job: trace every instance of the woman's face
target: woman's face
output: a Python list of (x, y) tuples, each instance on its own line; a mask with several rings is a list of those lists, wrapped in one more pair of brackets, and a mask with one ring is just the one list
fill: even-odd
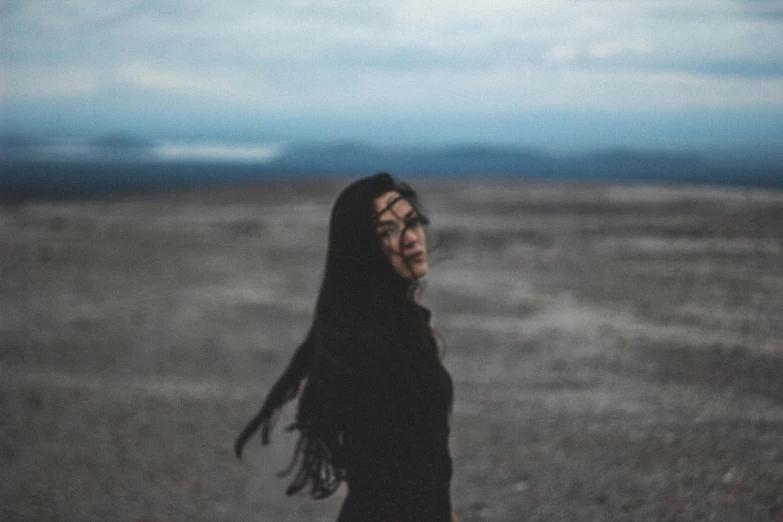
[(418, 279), (427, 273), (427, 258), (425, 236), (424, 230), (419, 215), (409, 202), (396, 191), (389, 191), (374, 199), (376, 233), (383, 249), (396, 273), (406, 279)]

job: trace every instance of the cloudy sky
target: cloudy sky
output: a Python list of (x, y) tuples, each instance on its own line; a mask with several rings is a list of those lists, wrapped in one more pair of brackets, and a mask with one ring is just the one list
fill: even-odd
[(282, 140), (315, 139), (325, 140), (364, 139), (373, 142), (497, 142), (555, 148), (593, 146), (783, 145), (783, 0), (505, 0), (273, 1), (259, 0), (4, 0), (2, 4), (2, 128), (5, 132), (83, 135), (117, 132), (164, 137)]

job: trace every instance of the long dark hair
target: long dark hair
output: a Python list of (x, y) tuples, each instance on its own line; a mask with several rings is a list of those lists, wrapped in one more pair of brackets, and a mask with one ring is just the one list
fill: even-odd
[[(423, 224), (427, 223), (414, 190), (386, 173), (380, 173), (352, 183), (342, 191), (336, 200), (331, 213), (325, 271), (317, 301), (313, 323), (305, 339), (297, 349), (286, 369), (270, 391), (258, 413), (241, 432), (234, 445), (235, 454), (240, 458), (245, 443), (257, 430), (261, 430), (262, 443), (266, 444), (282, 407), (301, 393), (295, 422), (287, 429), (300, 431), (291, 465), (283, 474), (298, 470), (286, 492), (289, 496), (310, 485), (310, 494), (316, 498), (323, 498), (332, 494), (346, 477), (342, 451), (344, 441), (340, 419), (341, 404), (334, 403), (362, 390), (337, 390), (345, 380), (336, 377), (336, 368), (345, 371), (347, 366), (362, 367), (357, 359), (363, 357), (400, 357), (417, 360), (408, 367), (432, 376), (432, 368), (440, 365), (437, 345), (430, 329), (428, 312), (413, 300), (417, 282), (403, 278), (396, 273), (379, 243), (373, 219), (375, 198), (395, 190), (415, 208)], [(366, 344), (379, 348), (370, 354), (357, 353), (351, 345)], [(432, 386), (431, 379), (417, 379), (417, 385)], [(450, 405), (450, 390), (440, 393)]]

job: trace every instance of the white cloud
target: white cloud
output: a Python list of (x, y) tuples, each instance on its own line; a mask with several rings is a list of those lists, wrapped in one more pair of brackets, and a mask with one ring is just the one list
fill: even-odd
[[(320, 88), (316, 88), (308, 81), (298, 85), (289, 81), (274, 78), (257, 71), (250, 72), (240, 67), (223, 66), (215, 64), (201, 66), (197, 69), (177, 68), (169, 68), (154, 64), (138, 62), (118, 66), (115, 71), (114, 81), (121, 86), (140, 89), (146, 92), (158, 92), (181, 98), (200, 99), (209, 104), (226, 103), (243, 105), (249, 108), (294, 108), (298, 106), (307, 106), (308, 102), (301, 99), (300, 96), (309, 95), (317, 100)], [(312, 92), (308, 90), (302, 91), (301, 84), (316, 89)]]
[[(253, 84), (245, 80), (230, 81), (225, 91), (220, 90), (223, 83), (202, 82), (198, 87), (202, 96), (219, 96), (253, 110), (291, 113), (300, 116), (316, 113), (359, 114), (388, 113), (447, 114), (459, 107), (459, 114), (499, 113), (521, 111), (543, 107), (625, 110), (673, 109), (694, 107), (721, 108), (729, 106), (783, 106), (783, 83), (773, 78), (722, 77), (673, 71), (617, 70), (522, 67), (512, 66), (466, 72), (436, 68), (425, 73), (379, 69), (367, 69), (346, 75), (330, 69), (312, 69), (309, 82), (267, 83)], [(183, 94), (196, 90), (188, 86), (190, 81), (175, 77), (150, 75), (143, 82), (174, 90), (181, 89)], [(225, 71), (216, 71), (209, 76), (225, 76)]]
[(146, 89), (179, 93), (208, 94), (220, 96), (229, 92), (229, 87), (225, 81), (216, 82), (208, 78), (200, 77), (194, 74), (184, 74), (178, 71), (165, 68), (158, 68), (142, 63), (134, 63), (117, 68), (117, 75), (118, 79), (128, 85), (140, 87)]
[(575, 62), (578, 58), (589, 58), (597, 60), (602, 60), (639, 55), (650, 52), (651, 48), (647, 41), (636, 39), (638, 40), (625, 40), (603, 41), (587, 44), (580, 48), (574, 44), (561, 45), (557, 45), (547, 50), (543, 55), (544, 60), (548, 62), (563, 63)]
[(548, 50), (544, 55), (544, 60), (552, 62), (570, 62), (576, 59), (580, 55), (579, 49), (572, 45), (558, 45)]
[(649, 44), (643, 40), (614, 40), (616, 41), (599, 42), (589, 45), (588, 50), (589, 57), (600, 59), (612, 58), (629, 54), (637, 54), (649, 52), (651, 48)]
[[(675, 72), (653, 72), (641, 70), (554, 69), (546, 70), (532, 67), (528, 69), (504, 68), (482, 73), (456, 77), (442, 77), (436, 82), (450, 85), (441, 101), (435, 97), (427, 98), (419, 110), (435, 107), (448, 111), (448, 102), (457, 103), (464, 111), (495, 112), (523, 110), (541, 107), (580, 108), (614, 110), (662, 110), (699, 107), (706, 108), (724, 108), (728, 106), (783, 106), (783, 83), (775, 79), (730, 77), (726, 78), (698, 74)], [(434, 86), (424, 84), (425, 89)]]
[(36, 99), (54, 99), (66, 97), (81, 96), (97, 93), (100, 85), (99, 75), (94, 71), (86, 67), (72, 66), (42, 66), (13, 65), (1, 67), (3, 82), (2, 96), (11, 99), (17, 98)]
[(208, 143), (163, 143), (154, 148), (153, 154), (164, 160), (209, 161), (233, 161), (251, 163), (264, 163), (279, 157), (285, 149), (282, 144), (243, 144), (206, 142)]
[(92, 95), (109, 86), (118, 86), (131, 95), (134, 91), (203, 99), (215, 107), (222, 103), (300, 112), (310, 110), (351, 112), (440, 110), (497, 111), (544, 106), (584, 106), (635, 109), (639, 107), (783, 105), (777, 79), (694, 74), (692, 64), (736, 60), (783, 61), (783, 24), (757, 17), (744, 17), (737, 1), (707, 0), (685, 6), (681, 0), (661, 0), (640, 2), (548, 0), (471, 2), (394, 0), (373, 2), (345, 1), (293, 1), (278, 3), (243, 0), (217, 4), (204, 0), (143, 3), (127, 0), (106, 3), (95, 0), (73, 0), (67, 3), (26, 0), (4, 25), (5, 97), (34, 99)]

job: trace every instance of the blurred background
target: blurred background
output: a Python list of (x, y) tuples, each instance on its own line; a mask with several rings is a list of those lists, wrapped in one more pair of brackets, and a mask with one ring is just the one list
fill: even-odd
[(406, 1), (0, 0), (0, 521), (334, 521), (344, 490), (325, 501), (284, 497), (286, 482), (275, 474), (288, 464), (294, 440), (283, 430), (295, 408), (289, 407), (266, 449), (254, 439), (238, 463), (231, 446), (308, 330), (323, 268), (329, 210), (338, 192), (350, 180), (386, 169), (418, 189), (429, 215), (430, 269), (423, 298), (445, 343), (445, 365), (456, 383), (451, 439), (454, 507), (463, 521), (667, 520), (774, 521), (783, 517), (783, 22), (783, 0)]
[(696, 3), (619, 1), (417, 2), (292, 1), (280, 3), (235, 0), (217, 8), (212, 2), (169, 0), (57, 0), (5, 0), (2, 5), (2, 193), (22, 196), (29, 193), (121, 190), (281, 175), (361, 174), (382, 168), (402, 174), (615, 178), (780, 185), (783, 145), (783, 6), (779, 0), (707, 0)]

